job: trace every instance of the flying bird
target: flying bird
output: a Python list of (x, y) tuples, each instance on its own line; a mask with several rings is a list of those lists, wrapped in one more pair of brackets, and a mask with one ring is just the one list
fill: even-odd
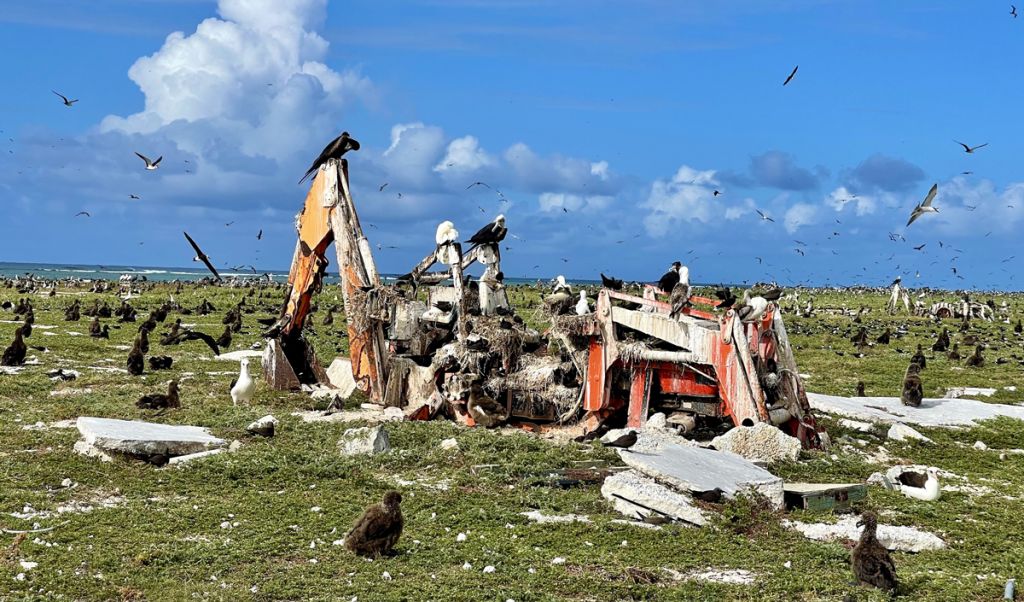
[(1011, 9), (1010, 14), (1015, 18), (1019, 17), (1018, 16), (1017, 9), (1015, 5), (1011, 5)]
[(966, 153), (973, 154), (975, 150), (982, 148), (988, 145), (988, 143), (986, 143), (972, 147), (964, 143), (954, 140), (955, 142), (963, 147)]
[(184, 236), (195, 251), (196, 255), (193, 259), (193, 261), (202, 261), (207, 268), (213, 273), (217, 280), (222, 280), (216, 269), (211, 262), (209, 257), (205, 254), (194, 240), (189, 236), (187, 232), (183, 232)]
[(58, 96), (62, 99), (63, 103), (66, 107), (71, 107), (80, 100), (76, 99), (70, 100), (65, 96), (58, 92), (51, 90), (54, 94)]
[(348, 150), (359, 150), (360, 146), (359, 142), (350, 136), (347, 131), (343, 131), (340, 136), (331, 141), (323, 150), (298, 183), (300, 184), (312, 175), (323, 165), (330, 159), (340, 159)]
[(146, 165), (145, 169), (149, 171), (158, 169), (159, 164), (162, 160), (162, 156), (159, 156), (155, 161), (151, 161), (150, 159), (143, 155), (137, 152), (135, 154), (144, 161)]
[(797, 65), (788, 76), (785, 80), (782, 86), (786, 86), (793, 79), (796, 74), (799, 67), (798, 65)]
[(760, 210), (756, 209), (755, 210), (756, 212), (760, 217), (762, 221), (769, 221), (774, 223), (775, 220), (761, 212)]
[(481, 181), (477, 181), (465, 187), (467, 190), (475, 186), (484, 186), (489, 189), (491, 189), (491, 187), (487, 184)]
[(939, 210), (931, 205), (937, 193), (937, 183), (932, 185), (932, 187), (924, 200), (918, 205), (914, 209), (907, 224), (908, 227), (921, 216), (927, 213), (937, 213)]
[(85, 211), (79, 211), (74, 217), (82, 216), (83, 215), (87, 217), (91, 217), (91, 215), (89, 212)]
[(139, 200), (141, 197), (137, 195), (134, 194), (130, 194), (129, 197), (130, 199)]
[(926, 245), (926, 242), (925, 244), (921, 244), (923, 245), (912, 247), (917, 251), (922, 251), (923, 249)]
[(257, 240), (261, 240), (262, 238), (263, 231), (264, 230), (260, 229), (257, 236)]
[(381, 192), (390, 184), (386, 182), (379, 186), (379, 192)]

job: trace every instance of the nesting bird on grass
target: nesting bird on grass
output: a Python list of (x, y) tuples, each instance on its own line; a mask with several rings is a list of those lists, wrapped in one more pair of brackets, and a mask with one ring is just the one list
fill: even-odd
[(230, 347), (232, 340), (232, 327), (230, 324), (225, 327), (225, 331), (216, 341), (217, 347), (226, 349)]
[(248, 358), (243, 358), (240, 363), (240, 370), (239, 377), (233, 382), (230, 390), (230, 394), (234, 405), (238, 405), (239, 401), (246, 403), (250, 402), (256, 389), (256, 382), (251, 377), (248, 370), (249, 362)]
[(926, 472), (926, 477), (922, 483), (920, 479), (920, 473), (909, 472), (905, 472), (899, 475), (898, 479), (900, 483), (900, 491), (907, 497), (925, 501), (934, 501), (939, 499), (941, 494), (940, 484), (938, 480), (938, 475), (937, 468), (933, 467), (929, 467)]
[(144, 334), (144, 330), (136, 338), (131, 349), (128, 354), (126, 364), (129, 374), (136, 376), (141, 375), (144, 370), (145, 358), (141, 347)]
[(961, 361), (962, 357), (959, 351), (959, 344), (954, 342), (952, 349), (948, 352), (947, 356), (948, 360), (953, 361)]
[(402, 497), (398, 491), (390, 491), (385, 494), (381, 503), (370, 506), (357, 520), (344, 539), (344, 546), (352, 552), (365, 557), (373, 557), (390, 553), (401, 535), (404, 524), (404, 519), (402, 515), (400, 505)]
[(950, 344), (949, 333), (947, 328), (943, 328), (943, 329), (936, 341), (932, 346), (932, 350), (936, 352), (944, 352), (948, 349)]
[(152, 356), (147, 359), (151, 370), (161, 370), (170, 369), (173, 364), (173, 358), (169, 356)]
[(856, 387), (856, 396), (861, 397), (865, 397), (866, 395), (865, 390), (865, 386), (863, 381), (858, 381)]
[(4, 351), (0, 361), (0, 365), (5, 366), (19, 366), (24, 364), (27, 351), (27, 347), (23, 339), (23, 327), (19, 327), (15, 330), (14, 339), (11, 344)]
[(902, 387), (901, 401), (904, 405), (912, 407), (920, 407), (923, 399), (923, 385), (920, 376), (920, 367), (916, 362), (911, 362), (907, 369)]
[(922, 369), (926, 368), (926, 358), (923, 353), (922, 346), (921, 344), (918, 344), (916, 353), (911, 357), (911, 363), (915, 363)]
[(982, 354), (983, 346), (979, 344), (976, 347), (975, 352), (967, 360), (966, 364), (970, 367), (979, 367), (979, 368), (984, 366), (984, 358)]
[(864, 512), (857, 525), (863, 527), (860, 538), (853, 550), (851, 556), (851, 564), (855, 578), (860, 585), (866, 585), (889, 591), (895, 591), (898, 586), (895, 566), (888, 551), (877, 538), (877, 516), (871, 512)]
[(168, 386), (168, 390), (167, 394), (156, 393), (143, 395), (136, 401), (135, 405), (140, 409), (153, 409), (160, 410), (180, 407), (179, 388), (177, 380), (171, 380)]

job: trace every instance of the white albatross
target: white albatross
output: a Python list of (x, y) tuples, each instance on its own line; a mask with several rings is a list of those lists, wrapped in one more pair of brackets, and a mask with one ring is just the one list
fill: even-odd
[(145, 169), (149, 171), (158, 169), (159, 165), (162, 160), (162, 156), (158, 157), (155, 161), (150, 160), (149, 158), (137, 152), (135, 154), (144, 161), (146, 165)]
[(240, 365), (240, 373), (238, 378), (230, 390), (230, 394), (234, 405), (238, 405), (239, 401), (246, 403), (250, 402), (256, 389), (256, 382), (251, 377), (248, 371), (249, 362), (248, 358), (242, 358)]
[(581, 316), (586, 315), (590, 313), (590, 308), (588, 300), (586, 295), (586, 291), (582, 290), (580, 292), (580, 297), (575, 307), (575, 311), (577, 315)]
[(900, 490), (905, 496), (924, 501), (934, 501), (939, 499), (940, 495), (940, 485), (937, 476), (937, 468), (930, 466), (927, 470), (927, 479), (922, 487), (917, 487), (906, 484), (901, 484)]

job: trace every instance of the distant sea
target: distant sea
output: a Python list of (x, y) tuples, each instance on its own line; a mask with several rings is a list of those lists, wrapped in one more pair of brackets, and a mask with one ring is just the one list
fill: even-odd
[[(117, 280), (122, 274), (131, 274), (144, 277), (150, 281), (172, 281), (176, 280), (189, 281), (198, 280), (210, 275), (209, 271), (204, 268), (195, 268), (111, 265), (52, 264), (0, 262), (0, 278), (20, 276), (31, 274), (39, 278), (50, 279), (59, 279), (74, 278), (85, 280)], [(225, 270), (218, 270), (223, 278), (252, 278), (269, 276), (276, 282), (286, 282), (288, 275), (287, 271), (273, 270), (261, 270), (254, 274), (250, 271)], [(539, 279), (506, 277), (506, 284), (535, 284)], [(570, 284), (583, 285), (594, 285), (600, 282), (592, 280), (570, 280)], [(338, 275), (329, 273), (326, 279), (328, 283), (338, 283)], [(395, 279), (398, 274), (381, 274), (385, 280)]]

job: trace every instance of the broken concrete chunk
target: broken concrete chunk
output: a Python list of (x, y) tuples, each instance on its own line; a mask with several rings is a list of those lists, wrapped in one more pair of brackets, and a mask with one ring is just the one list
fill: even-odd
[(656, 429), (667, 429), (667, 416), (663, 413), (659, 412), (650, 416), (646, 421), (645, 428)]
[(951, 387), (946, 390), (945, 398), (952, 399), (958, 399), (964, 397), (980, 397), (978, 396), (990, 397), (995, 394), (996, 389), (992, 388), (966, 387)]
[(702, 510), (694, 505), (690, 497), (675, 491), (634, 470), (626, 470), (607, 477), (602, 485), (601, 492), (603, 497), (613, 503), (615, 509), (626, 516), (641, 521), (648, 515), (652, 514), (664, 516), (671, 519), (701, 526), (706, 524), (707, 520)]
[(573, 514), (561, 515), (546, 515), (537, 510), (519, 513), (531, 521), (543, 524), (550, 523), (570, 523), (574, 522), (591, 523), (590, 519), (586, 516)]
[(101, 450), (90, 444), (82, 440), (75, 442), (73, 449), (76, 453), (88, 457), (93, 457), (105, 462), (110, 462), (114, 459), (110, 455), (105, 453)]
[(341, 399), (347, 399), (353, 394), (356, 389), (356, 383), (352, 371), (351, 362), (349, 358), (339, 358), (334, 360), (329, 367), (326, 372), (330, 383), (336, 388)]
[(931, 440), (916, 430), (901, 423), (895, 423), (890, 428), (887, 434), (887, 438), (893, 440), (898, 441), (917, 440), (930, 443), (933, 442)]
[(246, 427), (247, 432), (256, 435), (267, 437), (273, 437), (277, 426), (279, 422), (273, 415), (267, 415), (253, 422)]
[(734, 453), (752, 461), (776, 462), (785, 460), (792, 461), (797, 460), (802, 446), (799, 440), (786, 434), (779, 429), (767, 423), (758, 423), (751, 427), (739, 426), (733, 428), (723, 435), (714, 438), (711, 443), (717, 450)]
[(875, 428), (872, 423), (846, 419), (840, 419), (838, 422), (840, 426), (866, 433), (873, 433)]
[(83, 437), (83, 442), (104, 452), (111, 452), (145, 457), (161, 455), (170, 457), (191, 454), (225, 446), (225, 441), (211, 435), (205, 428), (193, 426), (180, 426), (90, 417), (80, 417), (77, 421), (77, 427)]
[(224, 452), (223, 448), (173, 457), (168, 460), (168, 465), (178, 467), (182, 467), (195, 460), (219, 454)]
[[(880, 524), (877, 531), (878, 539), (887, 549), (908, 552), (919, 552), (929, 550), (938, 550), (946, 547), (945, 542), (936, 535), (910, 527), (885, 525)], [(857, 525), (859, 517), (852, 516), (841, 519), (834, 524), (822, 523), (804, 523), (797, 521), (783, 520), (783, 526), (794, 529), (802, 533), (807, 538), (819, 541), (842, 539), (855, 541), (859, 539), (861, 530)]]
[(979, 440), (974, 443), (973, 448), (976, 450), (981, 451), (985, 451), (989, 448), (988, 447), (985, 443)]
[(967, 399), (956, 400), (928, 398), (924, 399), (920, 407), (914, 408), (904, 406), (898, 397), (864, 397), (850, 398), (812, 393), (808, 393), (808, 399), (813, 409), (860, 420), (867, 420), (889, 424), (899, 422), (925, 426), (975, 426), (979, 421), (1002, 416), (1006, 416), (1024, 420), (1024, 406), (997, 404)]
[(405, 414), (402, 408), (398, 407), (388, 407), (383, 410), (384, 419), (387, 421), (401, 421), (405, 419)]
[(346, 456), (366, 454), (375, 454), (388, 451), (390, 447), (388, 432), (381, 426), (374, 427), (364, 427), (348, 429), (344, 432), (338, 444), (339, 451)]
[(619, 450), (620, 458), (629, 466), (661, 483), (683, 492), (702, 492), (720, 488), (727, 497), (734, 497), (738, 492), (749, 491), (762, 495), (776, 508), (782, 508), (784, 500), (783, 481), (762, 468), (735, 454), (700, 448), (679, 437), (665, 436), (652, 439), (646, 433), (641, 435), (633, 451)]

